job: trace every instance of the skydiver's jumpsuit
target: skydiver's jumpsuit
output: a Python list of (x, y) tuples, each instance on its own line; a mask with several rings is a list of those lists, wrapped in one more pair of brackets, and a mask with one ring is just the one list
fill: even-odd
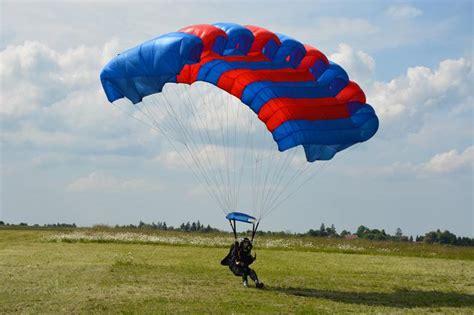
[(257, 282), (259, 281), (256, 272), (248, 266), (255, 261), (255, 257), (251, 256), (251, 252), (246, 252), (242, 250), (240, 245), (239, 247), (239, 242), (236, 241), (231, 247), (228, 255), (221, 261), (221, 265), (227, 265), (232, 272), (236, 276), (241, 276), (246, 283), (248, 275), (253, 281)]

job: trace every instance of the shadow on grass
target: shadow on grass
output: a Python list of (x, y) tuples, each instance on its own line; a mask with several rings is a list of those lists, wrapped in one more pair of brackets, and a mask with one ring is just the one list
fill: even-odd
[(402, 308), (427, 307), (474, 307), (474, 295), (450, 292), (428, 291), (400, 290), (388, 293), (374, 292), (352, 292), (324, 290), (309, 288), (282, 288), (276, 287), (267, 289), (290, 295), (311, 298), (320, 298), (332, 300), (336, 302), (340, 302), (354, 304), (362, 304), (372, 306), (382, 306)]

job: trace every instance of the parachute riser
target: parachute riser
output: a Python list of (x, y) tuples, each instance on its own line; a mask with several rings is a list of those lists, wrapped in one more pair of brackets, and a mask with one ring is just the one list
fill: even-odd
[[(237, 241), (238, 240), (237, 235), (236, 224), (236, 220), (234, 220), (228, 219), (229, 223), (233, 232), (235, 241)], [(251, 241), (253, 242), (254, 239), (259, 225), (259, 221), (252, 223), (252, 228)]]
[(257, 223), (254, 222), (253, 224), (252, 233), (251, 242), (253, 242), (255, 236), (259, 225), (259, 221), (255, 222)]
[(236, 225), (236, 221), (234, 220), (230, 220), (230, 219), (228, 220), (232, 229), (234, 236), (236, 242), (237, 240), (237, 236)]

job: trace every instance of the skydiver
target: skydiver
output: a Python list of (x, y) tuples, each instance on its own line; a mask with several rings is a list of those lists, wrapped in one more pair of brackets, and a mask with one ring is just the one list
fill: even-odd
[(243, 281), (243, 286), (247, 288), (248, 286), (248, 275), (254, 281), (257, 288), (263, 288), (264, 284), (260, 282), (255, 271), (249, 267), (256, 259), (256, 255), (254, 256), (251, 255), (252, 243), (249, 239), (245, 237), (240, 243), (237, 241), (231, 246), (228, 255), (221, 261), (221, 265), (228, 266), (235, 276), (241, 276)]

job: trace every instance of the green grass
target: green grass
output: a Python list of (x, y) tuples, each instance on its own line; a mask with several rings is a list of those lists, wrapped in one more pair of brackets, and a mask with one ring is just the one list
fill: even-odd
[[(196, 246), (184, 244), (174, 245), (162, 240), (158, 242), (125, 242), (111, 239), (107, 242), (91, 241), (58, 241), (54, 237), (60, 232), (49, 230), (0, 230), (0, 313), (173, 313), (258, 313), (265, 314), (284, 313), (418, 313), (429, 312), (474, 314), (474, 266), (473, 249), (430, 245), (315, 239), (305, 239), (284, 247), (257, 248), (258, 258), (253, 266), (267, 286), (266, 290), (243, 289), (239, 278), (233, 276), (228, 269), (219, 265), (220, 259), (227, 254), (227, 249), (220, 246), (214, 247), (206, 243)], [(192, 240), (197, 234), (144, 232), (148, 235), (174, 236)], [(229, 237), (226, 235), (215, 234), (200, 236), (211, 239)], [(79, 230), (92, 235), (105, 231)], [(347, 253), (349, 246), (363, 249)], [(124, 233), (111, 230), (106, 233)]]

